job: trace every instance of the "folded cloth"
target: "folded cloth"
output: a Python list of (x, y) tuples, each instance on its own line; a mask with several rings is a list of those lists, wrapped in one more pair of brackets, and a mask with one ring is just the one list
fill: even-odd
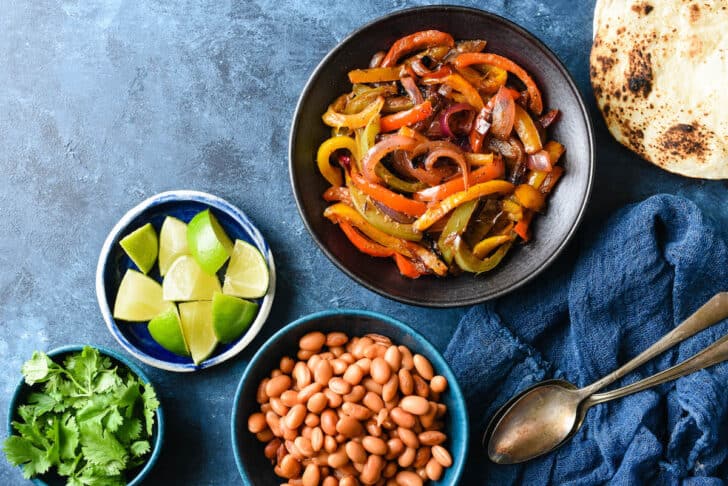
[[(521, 390), (547, 378), (562, 378), (583, 387), (616, 369), (663, 336), (717, 292), (728, 290), (728, 244), (692, 202), (679, 197), (660, 195), (618, 211), (598, 232), (585, 228), (582, 234), (592, 235), (571, 246), (569, 252), (536, 281), (498, 301), (473, 308), (463, 318), (444, 355), (455, 372), (467, 400), (471, 424), (471, 447), (463, 484), (647, 484), (716, 485), (728, 480), (728, 364), (724, 363), (643, 392), (591, 408), (582, 429), (564, 446), (545, 456), (520, 465), (504, 466), (491, 463), (480, 443), (487, 422), (498, 407)], [(688, 340), (625, 377), (612, 387), (628, 384), (683, 361), (728, 332), (728, 319)]]

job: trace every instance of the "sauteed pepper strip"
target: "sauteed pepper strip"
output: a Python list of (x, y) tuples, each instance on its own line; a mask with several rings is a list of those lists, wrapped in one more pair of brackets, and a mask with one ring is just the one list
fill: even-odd
[(390, 132), (401, 128), (402, 126), (411, 125), (427, 118), (433, 113), (431, 101), (427, 100), (422, 103), (414, 106), (413, 108), (382, 117), (380, 122), (381, 132)]
[(368, 105), (360, 112), (352, 114), (344, 114), (337, 110), (339, 104), (338, 100), (331, 104), (322, 117), (323, 121), (328, 125), (335, 128), (346, 127), (352, 129), (365, 127), (370, 120), (379, 113), (384, 105), (384, 97), (378, 96), (373, 102)]
[(489, 257), (482, 259), (477, 258), (467, 246), (461, 237), (456, 237), (453, 246), (453, 256), (458, 266), (465, 271), (478, 274), (491, 270), (497, 266), (511, 247), (511, 243), (504, 244)]
[(475, 199), (497, 193), (507, 194), (513, 191), (514, 187), (510, 182), (499, 180), (498, 179), (474, 185), (467, 190), (453, 194), (429, 207), (426, 212), (417, 219), (413, 224), (413, 228), (418, 231), (424, 231), (441, 218), (455, 208), (464, 203)]
[(426, 204), (420, 201), (416, 201), (394, 192), (378, 184), (367, 181), (359, 172), (352, 168), (351, 173), (351, 178), (354, 186), (369, 196), (388, 207), (394, 210), (405, 214), (409, 216), (418, 217), (425, 213), (427, 209)]
[(444, 45), (452, 48), (455, 44), (453, 37), (447, 33), (435, 30), (419, 31), (412, 34), (401, 38), (395, 41), (382, 61), (380, 67), (389, 67), (395, 65), (402, 56), (415, 50), (431, 47)]
[(340, 170), (331, 165), (330, 158), (337, 150), (345, 149), (355, 155), (356, 153), (356, 145), (353, 138), (346, 136), (337, 136), (328, 139), (322, 143), (317, 152), (317, 161), (318, 169), (327, 181), (333, 186), (341, 186), (343, 182), (342, 176)]
[(484, 64), (497, 67), (505, 70), (517, 76), (525, 85), (529, 95), (529, 107), (534, 114), (539, 115), (543, 112), (543, 103), (540, 91), (536, 84), (526, 71), (517, 64), (509, 59), (492, 53), (484, 53), (464, 53), (457, 56), (452, 63), (459, 69), (475, 64)]

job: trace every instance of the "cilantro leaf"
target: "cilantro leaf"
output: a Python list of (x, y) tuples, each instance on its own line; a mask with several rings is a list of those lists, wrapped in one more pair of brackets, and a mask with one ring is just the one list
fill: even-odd
[(153, 433), (153, 426), (157, 408), (161, 405), (156, 396), (155, 390), (150, 385), (144, 384), (144, 391), (142, 395), (144, 402), (144, 414), (146, 425), (146, 431), (149, 436)]
[(81, 440), (82, 450), (84, 457), (89, 463), (102, 467), (112, 475), (117, 474), (123, 470), (126, 464), (127, 458), (127, 452), (125, 447), (114, 437), (112, 433), (105, 433), (100, 425), (92, 424), (81, 426)]
[(69, 413), (65, 413), (60, 422), (60, 457), (64, 459), (74, 459), (76, 456), (76, 452), (79, 442), (79, 430), (76, 422), (76, 418)]
[(51, 359), (44, 353), (36, 351), (32, 355), (31, 359), (25, 362), (22, 367), (22, 372), (28, 385), (32, 385), (46, 380), (55, 366)]
[(137, 441), (131, 444), (130, 449), (131, 453), (135, 456), (140, 456), (145, 454), (150, 451), (150, 446), (149, 442), (145, 440), (146, 441)]
[(21, 437), (15, 436), (10, 436), (4, 443), (3, 449), (9, 462), (14, 465), (23, 465), (23, 474), (24, 478), (28, 479), (32, 476), (45, 473), (49, 469), (51, 465), (46, 456), (46, 452), (36, 447), (29, 441)]

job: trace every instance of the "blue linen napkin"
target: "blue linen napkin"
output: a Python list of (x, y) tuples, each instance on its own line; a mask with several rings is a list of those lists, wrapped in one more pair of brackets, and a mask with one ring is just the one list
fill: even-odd
[[(728, 290), (728, 246), (692, 201), (661, 194), (622, 209), (597, 231), (584, 230), (585, 240), (570, 247), (570, 252), (533, 283), (498, 301), (473, 308), (463, 318), (444, 355), (455, 372), (468, 403), (472, 441), (463, 484), (628, 484), (711, 485), (724, 484), (728, 477), (728, 364), (724, 363), (644, 392), (592, 408), (581, 431), (566, 445), (550, 454), (521, 465), (505, 466), (491, 464), (480, 444), (483, 430), (498, 407), (522, 389), (548, 378), (563, 378), (583, 387), (622, 365), (668, 332), (717, 292)], [(631, 383), (684, 360), (728, 332), (727, 320), (692, 338), (617, 382), (619, 386)]]

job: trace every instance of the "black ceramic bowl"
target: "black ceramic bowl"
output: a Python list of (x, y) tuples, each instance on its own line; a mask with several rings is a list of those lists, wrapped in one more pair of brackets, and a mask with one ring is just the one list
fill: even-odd
[[(289, 150), (290, 177), (300, 214), (311, 235), (322, 250), (342, 271), (367, 288), (387, 297), (406, 303), (436, 307), (470, 305), (500, 296), (526, 283), (547, 267), (567, 244), (581, 220), (590, 194), (594, 169), (594, 146), (592, 128), (587, 110), (576, 86), (564, 65), (543, 43), (522, 28), (503, 18), (484, 11), (454, 6), (430, 6), (399, 11), (372, 22), (353, 33), (330, 52), (315, 69), (302, 93), (295, 112), (290, 135)], [(340, 230), (321, 215), (328, 204), (320, 197), (329, 185), (318, 172), (315, 162), (318, 145), (330, 135), (330, 129), (322, 123), (321, 116), (335, 97), (352, 89), (347, 77), (348, 70), (367, 66), (372, 55), (379, 50), (385, 50), (399, 37), (424, 29), (436, 29), (451, 33), (457, 40), (482, 38), (488, 41), (486, 51), (509, 57), (526, 69), (542, 89), (545, 108), (559, 108), (561, 117), (552, 130), (552, 137), (567, 147), (564, 159), (565, 174), (551, 196), (544, 214), (535, 219), (532, 242), (517, 248), (493, 271), (477, 276), (470, 274), (447, 278), (425, 277), (413, 280), (402, 277), (391, 260), (372, 258), (355, 249)]]

